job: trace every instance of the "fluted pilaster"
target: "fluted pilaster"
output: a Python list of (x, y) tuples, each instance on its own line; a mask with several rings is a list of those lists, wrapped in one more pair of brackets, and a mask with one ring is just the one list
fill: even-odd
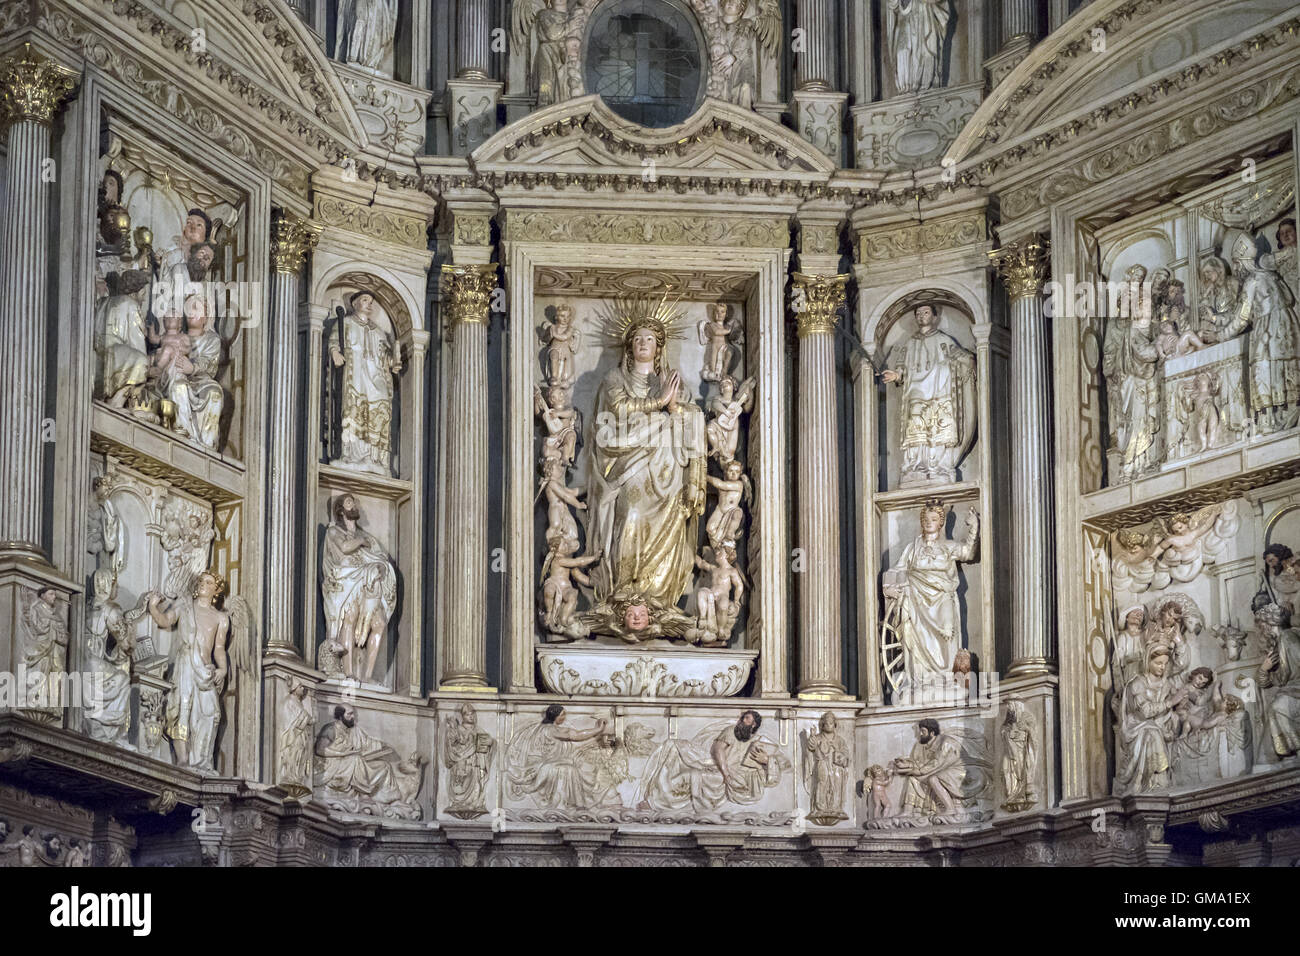
[(1031, 239), (988, 253), (1008, 289), (1011, 311), (1011, 358), (1012, 520), (1014, 548), (1012, 566), (1012, 633), (1013, 659), (1008, 675), (1048, 673), (1055, 669), (1055, 651), (1051, 644), (1053, 573), (1051, 562), (1053, 504), (1050, 441), (1051, 395), (1050, 359), (1040, 290), (1048, 269), (1047, 242)]
[(491, 17), (489, 0), (457, 0), (457, 31), (456, 42), (457, 77), (465, 79), (489, 79)]
[(448, 337), (447, 428), (445, 502), (448, 582), (441, 633), (442, 637), (440, 685), (444, 688), (486, 686), (486, 615), (488, 555), (487, 537), (488, 403), (487, 334), (492, 291), (498, 286), (496, 264), (444, 266), (443, 279), (446, 294), (446, 333)]
[(44, 494), (42, 426), (46, 386), (47, 290), (49, 259), (47, 224), (51, 177), (45, 175), (50, 156), (50, 124), (76, 83), (76, 75), (26, 46), (0, 61), (0, 127), (8, 129), (8, 154), (4, 169), (4, 208), (0, 216), (0, 314), (5, 321), (6, 336), (0, 358), (0, 549), (42, 554), (40, 543)]
[(309, 251), (315, 246), (318, 234), (307, 222), (279, 213), (272, 220), (271, 251), (271, 307), (269, 336), (269, 403), (267, 421), (267, 492), (266, 593), (272, 596), (268, 607), (266, 625), (269, 651), (297, 655), (293, 617), (294, 569), (298, 565), (295, 548), (296, 532), (295, 512), (300, 490), (294, 484), (296, 437), (295, 428), (302, 414), (297, 402), (302, 390), (298, 378), (298, 319), (299, 279)]
[(798, 527), (797, 547), (802, 549), (805, 566), (799, 578), (799, 629), (800, 663), (798, 692), (801, 697), (842, 695), (839, 516), (840, 498), (837, 447), (835, 324), (844, 303), (848, 275), (818, 275), (793, 274), (797, 316), (798, 360), (797, 425)]

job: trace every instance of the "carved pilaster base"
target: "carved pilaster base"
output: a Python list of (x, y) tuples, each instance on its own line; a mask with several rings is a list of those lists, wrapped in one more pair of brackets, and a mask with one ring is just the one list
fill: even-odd
[(467, 156), (495, 133), (497, 128), (497, 107), (504, 87), (501, 83), (482, 79), (461, 78), (447, 81), (447, 103), (453, 156)]

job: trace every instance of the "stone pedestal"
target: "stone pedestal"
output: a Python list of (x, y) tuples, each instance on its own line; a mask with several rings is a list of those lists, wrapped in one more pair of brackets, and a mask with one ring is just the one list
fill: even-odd
[(503, 84), (488, 79), (458, 78), (447, 82), (447, 107), (451, 137), (452, 155), (457, 156), (467, 156), (497, 131), (497, 108), (503, 89)]
[(844, 93), (812, 90), (798, 90), (793, 95), (796, 125), (800, 135), (839, 165), (841, 161), (842, 143), (842, 118), (848, 95)]
[(167, 695), (175, 692), (174, 686), (162, 676), (167, 664), (165, 658), (159, 658), (150, 666), (134, 669), (131, 678), (131, 744), (140, 754), (169, 763), (173, 760), (165, 734)]

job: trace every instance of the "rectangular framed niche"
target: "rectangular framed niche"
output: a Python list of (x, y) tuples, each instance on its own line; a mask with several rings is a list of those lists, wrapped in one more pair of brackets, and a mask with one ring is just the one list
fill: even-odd
[[(509, 349), (507, 552), (528, 556), (515, 564), (508, 587), (506, 682), (510, 691), (529, 692), (546, 687), (535, 683), (536, 648), (588, 648), (600, 645), (587, 637), (568, 644), (546, 644), (539, 616), (540, 572), (547, 551), (545, 506), (538, 506), (540, 437), (545, 431), (534, 412), (534, 389), (546, 387), (543, 346), (537, 330), (561, 302), (572, 306), (583, 337), (576, 357), (574, 404), (584, 415), (584, 432), (590, 432), (596, 391), (604, 375), (619, 359), (618, 349), (606, 345), (596, 316), (604, 314), (614, 298), (660, 298), (668, 288), (684, 315), (681, 338), (667, 343), (667, 364), (681, 371), (684, 384), (700, 406), (700, 373), (704, 352), (697, 329), (708, 305), (721, 301), (728, 304), (729, 317), (744, 322), (744, 342), (732, 364), (732, 376), (757, 378), (752, 412), (742, 419), (742, 438), (737, 452), (755, 491), (738, 556), (746, 575), (746, 610), (726, 649), (757, 652), (755, 693), (787, 694), (787, 553), (785, 468), (788, 451), (782, 412), (785, 399), (784, 290), (788, 250), (776, 249), (620, 246), (508, 241), (506, 245), (511, 315)], [(585, 487), (590, 436), (566, 482), (569, 488)], [(667, 656), (707, 656), (710, 650), (674, 645)], [(710, 486), (699, 535), (717, 500)], [(618, 642), (628, 660), (649, 653)], [(580, 693), (610, 693), (586, 686)], [(585, 542), (585, 512), (579, 518)], [(584, 594), (578, 609), (589, 605)]]
[[(107, 110), (102, 113), (98, 167), (98, 221), (95, 231), (95, 317), (94, 394), (97, 404), (129, 427), (146, 429), (238, 467), (251, 445), (247, 416), (257, 404), (247, 385), (251, 378), (249, 333), (265, 304), (259, 269), (254, 269), (247, 229), (252, 209), (249, 192), (128, 121)], [(187, 360), (194, 366), (187, 398), (178, 397), (180, 375), (167, 369), (164, 323), (171, 314), (184, 315), (180, 331), (189, 339)], [(139, 379), (138, 330), (131, 327), (136, 309), (144, 319), (146, 380), (123, 391), (123, 384)], [(189, 312), (199, 301), (207, 316), (207, 329), (219, 338), (192, 337)], [(210, 264), (196, 285), (187, 263), (204, 256), (199, 247), (209, 242)], [(219, 397), (207, 382), (213, 381), (222, 388)], [(114, 209), (113, 194), (120, 189), (118, 209)], [(202, 217), (190, 217), (193, 208), (202, 211)]]

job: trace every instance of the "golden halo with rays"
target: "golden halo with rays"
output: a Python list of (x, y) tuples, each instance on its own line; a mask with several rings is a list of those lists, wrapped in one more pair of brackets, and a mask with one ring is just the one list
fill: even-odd
[(604, 302), (596, 317), (607, 346), (624, 348), (632, 332), (643, 327), (652, 328), (662, 348), (668, 341), (685, 338), (683, 328), (685, 313), (678, 305), (681, 296), (669, 300), (670, 292), (666, 292), (660, 297), (622, 297)]

